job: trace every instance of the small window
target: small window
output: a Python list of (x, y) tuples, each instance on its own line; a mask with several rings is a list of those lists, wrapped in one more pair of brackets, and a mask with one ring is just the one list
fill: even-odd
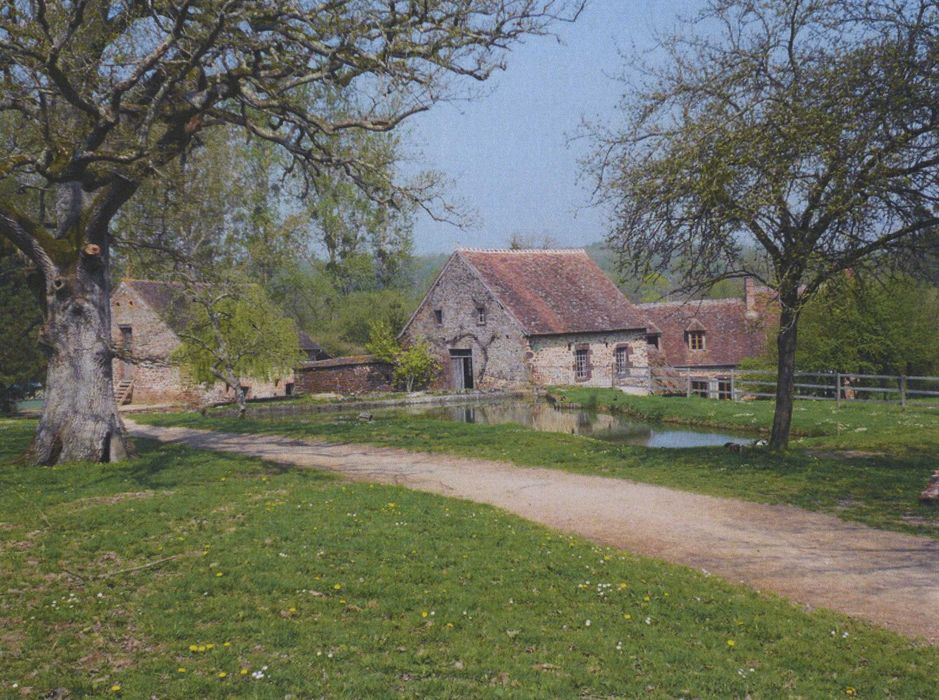
[(476, 309), (477, 325), (486, 325), (486, 312), (485, 307), (481, 306), (477, 306)]
[(646, 337), (646, 341), (647, 345), (655, 348), (659, 348), (659, 335), (655, 334), (648, 334)]
[(705, 379), (703, 380), (691, 380), (691, 394), (697, 396), (704, 398), (709, 398), (709, 381)]
[(705, 331), (687, 331), (687, 341), (689, 349), (694, 350), (705, 350)]
[(583, 349), (577, 349), (575, 352), (575, 379), (578, 381), (586, 381), (589, 377), (589, 350), (585, 348)]
[(718, 399), (723, 400), (733, 400), (733, 390), (731, 380), (722, 379), (718, 381)]
[(433, 313), (434, 313), (435, 322), (438, 326), (443, 324), (443, 313), (441, 309), (435, 309)]
[(624, 376), (628, 374), (629, 366), (629, 350), (628, 346), (620, 346), (615, 349), (614, 355), (615, 365), (615, 373), (620, 376)]

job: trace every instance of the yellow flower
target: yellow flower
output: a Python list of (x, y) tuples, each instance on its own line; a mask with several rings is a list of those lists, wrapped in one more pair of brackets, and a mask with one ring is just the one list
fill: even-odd
[(239, 675), (246, 676), (249, 672), (250, 671), (246, 668), (242, 668), (239, 673), (241, 674)]
[(217, 577), (221, 577), (224, 575), (223, 572), (219, 571), (214, 575)]
[(209, 643), (205, 645), (205, 649), (208, 650), (210, 650), (214, 648), (216, 646), (212, 643)]
[(736, 646), (736, 642), (732, 639), (727, 639), (726, 643), (729, 648), (733, 648)]
[(217, 676), (219, 679), (223, 679), (227, 677), (228, 673), (224, 671), (219, 671), (221, 672), (218, 672)]
[(224, 648), (225, 647), (229, 647), (231, 646), (231, 642), (227, 641), (223, 643)]
[(854, 688), (849, 686), (845, 688), (845, 694), (851, 696), (856, 696), (857, 692), (858, 691)]
[(297, 611), (298, 610), (294, 607), (287, 608), (289, 613), (296, 613)]
[(177, 670), (178, 673), (186, 673), (187, 671), (188, 670), (184, 667), (179, 667)]
[(428, 617), (429, 613), (426, 611), (422, 611), (421, 613), (421, 617), (424, 618)]
[(198, 645), (194, 644), (190, 644), (192, 645), (189, 645), (189, 651), (194, 652), (198, 652)]
[(342, 589), (342, 585), (341, 583), (337, 583), (333, 585), (334, 590), (338, 590), (337, 591)]
[(119, 684), (115, 684), (111, 686), (110, 691), (113, 693), (119, 693), (123, 687)]

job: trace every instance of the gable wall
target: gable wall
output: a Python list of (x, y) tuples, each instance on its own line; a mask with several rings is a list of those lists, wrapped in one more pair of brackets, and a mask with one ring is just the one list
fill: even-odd
[[(423, 339), (428, 342), (443, 368), (434, 388), (449, 388), (451, 384), (449, 349), (472, 349), (476, 388), (503, 388), (525, 386), (531, 382), (526, 362), (528, 344), (518, 325), (487, 289), (475, 272), (457, 255), (450, 261), (402, 334), (401, 341), (408, 343)], [(477, 325), (476, 308), (479, 304), (486, 308), (486, 325)], [(443, 325), (437, 325), (434, 315), (434, 309), (440, 309), (443, 314)]]

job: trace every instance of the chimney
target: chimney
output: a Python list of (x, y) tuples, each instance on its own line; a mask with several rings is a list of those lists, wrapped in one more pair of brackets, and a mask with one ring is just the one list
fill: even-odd
[(752, 277), (747, 275), (744, 279), (744, 295), (746, 310), (747, 315), (753, 315), (757, 314), (756, 285)]

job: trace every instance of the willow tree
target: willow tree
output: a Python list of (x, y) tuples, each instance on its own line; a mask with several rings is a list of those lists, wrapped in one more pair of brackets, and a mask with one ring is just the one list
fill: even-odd
[(409, 117), (454, 94), (459, 78), (485, 80), (502, 62), (506, 50), (524, 35), (544, 33), (552, 20), (573, 18), (580, 9), (576, 0), (36, 0), (11, 0), (0, 5), (0, 113), (3, 117), (0, 192), (13, 181), (15, 194), (0, 199), (0, 234), (30, 262), (45, 317), (40, 339), (49, 353), (45, 408), (31, 450), (34, 461), (47, 464), (70, 460), (116, 460), (125, 456), (125, 438), (112, 394), (109, 298), (110, 221), (143, 183), (190, 148), (206, 130), (232, 126), (283, 149), (295, 170), (314, 176), (329, 172), (381, 197), (390, 206), (396, 198), (422, 197), (378, 180), (367, 155), (341, 148), (341, 135), (357, 130), (387, 132)]
[[(595, 180), (598, 201), (611, 207), (611, 241), (623, 259), (637, 266), (665, 266), (679, 259), (688, 286), (699, 288), (726, 278), (754, 275), (777, 290), (780, 313), (776, 399), (771, 445), (779, 450), (789, 445), (799, 311), (826, 280), (862, 263), (895, 264), (939, 224), (939, 5), (933, 0), (708, 0), (705, 9), (678, 34), (662, 40), (657, 57), (644, 63), (623, 99), (624, 124), (594, 129), (596, 152), (588, 167)], [(756, 258), (746, 252), (754, 245), (763, 253)]]

